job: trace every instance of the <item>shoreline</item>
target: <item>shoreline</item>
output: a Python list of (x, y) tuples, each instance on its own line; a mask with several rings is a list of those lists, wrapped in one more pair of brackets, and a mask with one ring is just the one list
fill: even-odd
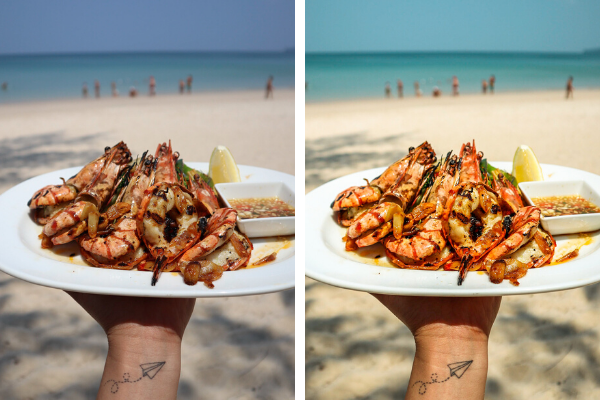
[[(442, 96), (438, 98), (433, 98), (432, 94), (425, 94), (420, 97), (416, 97), (413, 93), (400, 98), (393, 94), (389, 99), (382, 96), (364, 97), (357, 97), (338, 99), (337, 98), (320, 100), (305, 100), (305, 105), (315, 105), (337, 103), (361, 102), (390, 100), (388, 101), (396, 100), (409, 101), (412, 99), (434, 99), (438, 100), (450, 98), (457, 99), (455, 98), (473, 97), (477, 96), (482, 97), (488, 97), (510, 95), (528, 94), (551, 93), (561, 92), (561, 93), (565, 94), (565, 89), (557, 89), (548, 88), (544, 89), (532, 89), (512, 90), (496, 92), (493, 94), (488, 93), (484, 94), (480, 92), (470, 92), (460, 93), (458, 97), (453, 96), (449, 93), (442, 93)], [(575, 87), (574, 93), (581, 92), (589, 92), (600, 91), (600, 87), (589, 87), (579, 88)]]
[[(130, 101), (144, 99), (168, 99), (191, 98), (205, 96), (225, 96), (249, 94), (262, 93), (264, 97), (265, 89), (221, 89), (223, 90), (202, 91), (180, 94), (177, 92), (169, 92), (162, 94), (159, 93), (154, 96), (150, 96), (144, 92), (139, 94), (133, 98), (126, 94), (115, 97), (108, 95), (95, 98), (91, 92), (88, 98), (78, 97), (60, 97), (49, 99), (36, 99), (20, 100), (5, 102), (0, 101), (0, 108), (7, 106), (38, 105), (49, 103), (53, 104), (86, 101), (104, 101), (108, 100), (115, 101), (126, 99)], [(280, 88), (274, 87), (274, 94), (280, 93), (295, 92), (295, 87), (284, 87)]]

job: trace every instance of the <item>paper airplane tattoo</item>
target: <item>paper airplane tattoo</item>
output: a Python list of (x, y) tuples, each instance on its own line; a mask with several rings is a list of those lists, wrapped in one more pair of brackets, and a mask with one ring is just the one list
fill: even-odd
[(474, 361), (471, 360), (469, 361), (464, 361), (453, 363), (447, 365), (450, 371), (450, 375), (444, 380), (438, 381), (438, 374), (434, 372), (431, 376), (431, 382), (418, 381), (413, 384), (413, 387), (418, 384), (420, 384), (418, 392), (420, 395), (424, 395), (427, 390), (427, 385), (438, 383), (443, 383), (449, 380), (452, 376), (456, 376), (459, 380)]
[(105, 385), (109, 383), (109, 382), (113, 382), (110, 389), (113, 394), (118, 392), (120, 383), (135, 383), (141, 380), (146, 375), (149, 379), (153, 379), (160, 370), (164, 366), (165, 362), (153, 362), (151, 363), (141, 364), (140, 366), (142, 370), (142, 376), (135, 380), (130, 380), (130, 373), (123, 373), (123, 381), (117, 381), (113, 379), (106, 381)]

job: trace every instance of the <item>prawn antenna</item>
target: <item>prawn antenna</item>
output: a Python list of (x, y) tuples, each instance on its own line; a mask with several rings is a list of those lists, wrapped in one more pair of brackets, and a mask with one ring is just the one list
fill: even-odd
[(469, 266), (472, 259), (472, 255), (468, 254), (464, 256), (463, 256), (460, 264), (459, 271), (458, 286), (462, 285), (468, 271), (468, 266)]
[(165, 256), (159, 256), (156, 260), (153, 271), (153, 275), (151, 285), (155, 286), (159, 278), (160, 274), (162, 271), (162, 266), (166, 258)]

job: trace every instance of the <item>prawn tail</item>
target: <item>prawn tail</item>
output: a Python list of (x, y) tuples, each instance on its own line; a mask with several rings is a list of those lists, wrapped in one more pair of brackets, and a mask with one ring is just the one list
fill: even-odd
[(161, 271), (162, 273), (162, 268), (166, 258), (165, 256), (160, 256), (156, 259), (153, 271), (153, 275), (151, 283), (152, 286), (155, 286), (159, 278)]
[(471, 254), (467, 254), (462, 257), (462, 258), (460, 262), (459, 271), (458, 286), (462, 285), (468, 271), (468, 268), (471, 263), (472, 258), (473, 258)]

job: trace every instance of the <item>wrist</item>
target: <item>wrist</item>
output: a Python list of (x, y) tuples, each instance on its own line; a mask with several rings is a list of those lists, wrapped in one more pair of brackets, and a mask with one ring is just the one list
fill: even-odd
[(171, 399), (176, 399), (177, 389), (181, 368), (181, 339), (173, 330), (155, 326), (143, 326), (135, 324), (120, 324), (107, 330), (109, 348), (101, 385), (97, 398), (102, 400), (107, 399), (115, 400), (125, 398), (132, 400), (152, 398)]
[(143, 341), (151, 343), (161, 343), (166, 345), (179, 346), (181, 345), (182, 338), (176, 331), (171, 328), (157, 325), (149, 326), (142, 325), (135, 323), (130, 322), (126, 323), (123, 323), (113, 326), (106, 331), (109, 343), (115, 343), (135, 341)]
[(426, 393), (433, 398), (441, 398), (449, 400), (480, 400), (484, 398), (485, 386), (488, 364), (488, 335), (471, 327), (445, 326), (432, 329), (420, 329), (415, 332), (416, 351), (406, 399), (420, 399), (422, 395)]
[(422, 355), (435, 356), (449, 356), (474, 354), (487, 357), (488, 345), (489, 340), (488, 335), (479, 329), (469, 326), (453, 326), (438, 324), (441, 326), (435, 326), (431, 325), (418, 329), (414, 335), (417, 352)]
[(169, 367), (179, 368), (180, 363), (181, 345), (181, 339), (176, 333), (169, 329), (163, 327), (151, 326), (150, 327), (131, 324), (121, 324), (110, 329), (107, 333), (109, 348), (109, 352), (108, 357), (114, 362), (127, 365), (138, 365), (135, 363), (146, 362), (156, 360), (160, 361), (169, 359)]
[(470, 325), (452, 325), (440, 322), (436, 322), (420, 327), (413, 332), (417, 346), (421, 343), (452, 342), (462, 343), (463, 342), (473, 342), (481, 344), (485, 343), (487, 345), (489, 338), (489, 333), (479, 327)]

